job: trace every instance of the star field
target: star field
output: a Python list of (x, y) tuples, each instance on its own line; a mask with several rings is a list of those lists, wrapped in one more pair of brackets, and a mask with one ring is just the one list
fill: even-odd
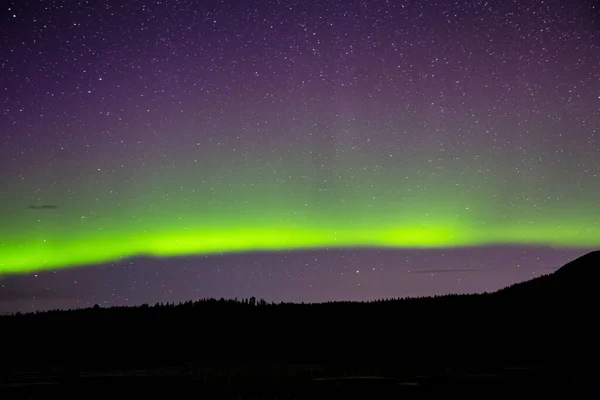
[[(121, 269), (130, 262), (144, 275), (158, 264), (171, 271), (170, 291), (202, 296), (184, 288), (198, 261), (212, 265), (197, 270), (216, 284), (197, 284), (207, 293), (235, 295), (231, 281), (215, 277), (253, 270), (257, 296), (289, 298), (271, 288), (291, 279), (293, 298), (334, 299), (487, 289), (512, 280), (466, 271), (472, 286), (457, 286), (454, 274), (439, 273), (440, 284), (430, 285), (422, 275), (416, 288), (398, 284), (398, 290), (365, 291), (352, 284), (333, 290), (342, 272), (356, 280), (402, 279), (416, 260), (404, 260), (404, 251), (436, 254), (460, 247), (462, 256), (434, 269), (468, 269), (470, 249), (485, 264), (500, 265), (502, 256), (485, 246), (517, 246), (523, 256), (548, 260), (551, 254), (572, 255), (600, 245), (600, 135), (600, 45), (598, 11), (593, 2), (405, 1), (267, 1), (263, 2), (109, 1), (100, 2), (59, 1), (3, 4), (0, 23), (0, 211), (0, 273), (29, 275), (3, 278), (1, 290), (26, 291), (38, 271), (47, 284), (30, 286), (45, 291), (77, 274), (90, 274), (108, 286), (96, 294), (98, 302), (110, 300), (114, 286), (128, 298), (120, 279), (130, 282)], [(295, 261), (329, 248), (331, 256), (314, 270), (300, 262), (283, 263), (277, 273), (250, 264), (264, 256), (247, 252), (268, 251), (271, 268), (288, 252)], [(399, 270), (388, 277), (367, 274), (369, 256), (353, 264), (340, 257), (379, 251), (401, 254), (397, 262), (386, 256), (386, 268)], [(154, 277), (147, 299), (167, 297)], [(325, 284), (307, 287), (307, 278), (321, 276)], [(530, 267), (515, 280), (524, 279), (542, 267)], [(285, 277), (307, 275), (303, 281)]]

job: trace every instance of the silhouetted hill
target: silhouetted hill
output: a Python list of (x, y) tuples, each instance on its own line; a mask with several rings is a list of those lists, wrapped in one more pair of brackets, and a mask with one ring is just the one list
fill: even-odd
[(600, 251), (594, 251), (568, 263), (553, 274), (558, 282), (561, 282), (561, 287), (574, 293), (583, 294), (588, 293), (587, 289), (597, 288), (599, 283), (600, 275)]
[(267, 361), (273, 363), (303, 362), (312, 363), (340, 362), (424, 365), (488, 364), (513, 366), (546, 363), (565, 365), (574, 368), (596, 361), (600, 331), (596, 322), (598, 300), (597, 281), (599, 252), (594, 252), (573, 261), (554, 273), (489, 294), (436, 296), (427, 298), (393, 299), (368, 302), (337, 302), (314, 304), (269, 303), (257, 299), (229, 300), (206, 299), (175, 304), (142, 305), (138, 307), (95, 308), (65, 311), (53, 311), (0, 318), (0, 328), (5, 346), (0, 365), (37, 365), (59, 363), (161, 365), (170, 363)]
[(535, 278), (531, 280), (513, 285), (498, 291), (497, 294), (503, 301), (513, 303), (516, 298), (523, 302), (532, 303), (538, 303), (543, 302), (548, 306), (558, 307), (562, 309), (568, 309), (572, 312), (577, 311), (572, 307), (583, 308), (596, 308), (600, 303), (600, 251), (594, 251), (572, 261), (550, 274)]

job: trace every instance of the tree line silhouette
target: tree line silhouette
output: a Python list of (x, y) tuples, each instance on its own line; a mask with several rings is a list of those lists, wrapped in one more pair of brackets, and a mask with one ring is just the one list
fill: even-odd
[(97, 305), (88, 309), (54, 310), (0, 317), (0, 329), (5, 347), (2, 354), (3, 363), (109, 362), (114, 363), (151, 363), (209, 361), (346, 362), (369, 362), (447, 364), (471, 362), (513, 365), (517, 364), (564, 363), (582, 365), (600, 355), (598, 340), (600, 333), (595, 316), (599, 297), (596, 287), (600, 253), (591, 257), (585, 256), (551, 274), (492, 293), (451, 295), (416, 298), (381, 299), (363, 302), (342, 301), (321, 303), (274, 303), (253, 297), (246, 299), (205, 299), (176, 303), (104, 308)]
[(512, 363), (517, 361), (526, 362), (557, 361), (573, 357), (589, 356), (597, 350), (592, 339), (598, 331), (590, 314), (584, 317), (574, 310), (559, 308), (539, 308), (529, 295), (508, 299), (496, 293), (436, 296), (423, 298), (385, 299), (367, 302), (291, 303), (269, 303), (262, 299), (205, 299), (175, 303), (144, 304), (136, 307), (95, 307), (65, 311), (57, 310), (0, 317), (0, 324), (5, 340), (10, 346), (3, 354), (4, 362), (29, 363), (101, 360), (105, 362), (134, 362), (153, 363), (204, 360), (254, 360), (330, 362), (369, 360), (386, 360), (390, 362), (421, 362), (434, 363), (480, 361)]

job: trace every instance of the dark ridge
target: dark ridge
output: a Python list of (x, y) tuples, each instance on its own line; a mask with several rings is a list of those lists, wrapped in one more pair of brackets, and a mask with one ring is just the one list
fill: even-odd
[(570, 284), (579, 285), (598, 284), (593, 280), (600, 278), (600, 251), (593, 251), (568, 263), (556, 271), (554, 274)]
[[(254, 298), (238, 300), (212, 299), (131, 307), (93, 308), (64, 311), (57, 310), (0, 317), (0, 331), (5, 344), (0, 361), (0, 372), (23, 368), (71, 368), (78, 371), (85, 366), (91, 366), (160, 368), (166, 365), (193, 365), (217, 363), (237, 366), (263, 362), (272, 366), (293, 364), (338, 365), (385, 365), (403, 366), (413, 371), (423, 367), (445, 370), (470, 364), (480, 371), (486, 366), (497, 368), (531, 368), (536, 365), (554, 366), (578, 375), (595, 375), (599, 368), (596, 361), (600, 354), (600, 329), (596, 320), (600, 294), (596, 288), (600, 252), (594, 252), (574, 260), (555, 272), (493, 293), (379, 300), (368, 302), (335, 302), (315, 304), (272, 303)], [(361, 371), (362, 376), (378, 375), (373, 370)]]
[(600, 276), (600, 251), (593, 251), (570, 262), (552, 273), (510, 286), (497, 292), (505, 300), (506, 296), (516, 296), (528, 301), (544, 301), (548, 306), (573, 307), (573, 302), (580, 302), (579, 307), (597, 307), (599, 298), (597, 288)]

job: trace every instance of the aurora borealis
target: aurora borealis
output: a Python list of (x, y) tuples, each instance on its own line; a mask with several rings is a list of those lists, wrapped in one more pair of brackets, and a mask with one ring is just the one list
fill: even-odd
[[(176, 270), (195, 257), (245, 257), (250, 253), (267, 251), (275, 256), (333, 249), (341, 251), (464, 251), (500, 246), (572, 253), (600, 246), (600, 50), (597, 11), (591, 2), (399, 1), (267, 2), (109, 1), (94, 4), (66, 1), (3, 4), (1, 17), (0, 78), (2, 109), (0, 116), (0, 274), (7, 287), (39, 272), (71, 274), (92, 264), (106, 269), (106, 279), (135, 257), (158, 257)], [(346, 262), (337, 260), (322, 268), (334, 270)], [(464, 260), (448, 267), (463, 268)]]
[[(75, 198), (66, 201), (54, 200), (58, 208), (46, 210), (17, 209), (10, 218), (15, 220), (3, 234), (2, 272), (15, 273), (107, 262), (140, 255), (161, 256), (199, 255), (264, 250), (268, 251), (331, 248), (381, 247), (416, 248), (442, 248), (481, 245), (518, 244), (589, 248), (599, 245), (600, 229), (594, 217), (595, 207), (582, 199), (562, 197), (551, 201), (538, 198), (529, 199), (545, 205), (542, 209), (526, 202), (520, 208), (510, 198), (515, 192), (492, 187), (486, 190), (483, 184), (461, 172), (462, 180), (442, 176), (421, 180), (417, 175), (398, 178), (407, 182), (424, 182), (413, 191), (408, 184), (394, 185), (393, 173), (377, 172), (376, 179), (368, 170), (353, 174), (351, 164), (331, 174), (335, 177), (326, 183), (332, 188), (323, 188), (306, 178), (311, 171), (297, 171), (282, 164), (275, 170), (286, 175), (289, 182), (275, 176), (270, 183), (257, 172), (245, 170), (230, 177), (220, 172), (218, 180), (201, 174), (203, 170), (213, 171), (219, 167), (181, 168), (169, 172), (180, 179), (164, 177), (158, 172), (144, 184), (135, 185), (132, 189), (122, 188), (117, 195), (100, 197), (109, 182), (101, 188), (91, 204)], [(204, 185), (193, 186), (187, 181), (200, 178)], [(125, 205), (122, 199), (137, 199)], [(513, 207), (503, 209), (501, 205), (512, 203)], [(469, 191), (468, 184), (476, 186)]]

